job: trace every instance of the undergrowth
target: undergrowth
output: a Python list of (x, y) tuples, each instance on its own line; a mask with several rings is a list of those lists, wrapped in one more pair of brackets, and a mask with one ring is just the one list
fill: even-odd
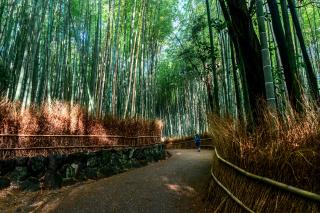
[[(221, 156), (236, 165), (248, 171), (258, 175), (268, 177), (287, 184), (294, 186), (316, 193), (320, 193), (320, 114), (314, 109), (310, 107), (306, 107), (306, 111), (300, 114), (291, 112), (280, 118), (273, 113), (267, 110), (263, 110), (260, 115), (259, 126), (250, 131), (248, 131), (235, 120), (226, 118), (222, 118), (215, 116), (210, 116), (210, 132), (213, 138), (214, 145)], [(235, 173), (221, 164), (214, 157), (214, 172), (218, 175), (220, 179), (229, 184), (231, 191), (241, 197), (246, 204), (254, 204), (252, 207), (264, 212), (272, 212), (279, 209), (281, 202), (287, 210), (295, 212), (304, 206), (301, 199), (285, 195), (267, 186), (263, 186), (252, 184), (254, 181), (249, 182), (242, 177), (237, 175), (230, 175)], [(230, 206), (238, 206), (235, 204), (225, 204), (227, 210), (235, 210)], [(221, 205), (222, 199), (218, 203), (218, 198), (212, 198), (216, 201), (215, 205)], [(320, 210), (319, 206), (312, 207), (311, 211)], [(271, 209), (269, 205), (275, 205)], [(217, 193), (215, 190), (210, 193)]]

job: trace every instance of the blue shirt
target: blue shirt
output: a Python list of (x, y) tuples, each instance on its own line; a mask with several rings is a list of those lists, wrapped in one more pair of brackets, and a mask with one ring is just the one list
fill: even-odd
[(200, 144), (200, 142), (201, 140), (199, 135), (196, 135), (195, 138), (195, 142), (196, 144)]

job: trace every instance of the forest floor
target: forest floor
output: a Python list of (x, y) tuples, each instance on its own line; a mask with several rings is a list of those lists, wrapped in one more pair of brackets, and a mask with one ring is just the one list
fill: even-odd
[(199, 153), (194, 150), (170, 150), (172, 156), (167, 160), (152, 164), (145, 167), (133, 170), (117, 175), (95, 181), (89, 181), (56, 190), (37, 192), (16, 192), (11, 190), (0, 192), (0, 212), (66, 212), (70, 213), (75, 212), (163, 212), (177, 213), (182, 212), (210, 212), (204, 201), (207, 191), (210, 175), (210, 168), (212, 157), (212, 151), (207, 150), (203, 150)]

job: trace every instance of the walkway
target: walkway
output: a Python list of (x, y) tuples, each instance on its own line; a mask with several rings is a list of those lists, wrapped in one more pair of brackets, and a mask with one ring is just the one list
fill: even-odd
[(84, 212), (124, 212), (129, 213), (142, 212), (159, 213), (200, 212), (207, 212), (203, 206), (201, 198), (205, 195), (209, 178), (210, 165), (212, 157), (212, 151), (204, 150), (199, 153), (194, 150), (171, 150), (172, 157), (167, 160), (134, 170), (87, 184), (75, 187), (59, 195), (59, 198), (54, 199), (43, 207), (41, 212), (53, 212), (70, 213), (75, 212), (79, 213)]

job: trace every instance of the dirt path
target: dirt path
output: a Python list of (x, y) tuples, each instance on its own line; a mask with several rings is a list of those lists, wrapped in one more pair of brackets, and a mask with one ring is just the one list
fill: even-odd
[(206, 212), (202, 199), (206, 192), (208, 183), (210, 176), (209, 172), (212, 156), (212, 151), (204, 150), (199, 153), (194, 150), (171, 150), (172, 157), (167, 160), (152, 164), (145, 167), (133, 170), (107, 178), (96, 181), (91, 181), (67, 187), (54, 191), (39, 192), (31, 194), (6, 196), (6, 203), (9, 200), (17, 200), (13, 204), (8, 212), (22, 212), (60, 212), (64, 213), (99, 212), (133, 212), (131, 213), (140, 212), (166, 212), (170, 213), (187, 212)]
[(77, 187), (64, 194), (61, 199), (57, 199), (45, 205), (42, 211), (63, 212), (145, 212), (205, 212), (201, 199), (207, 186), (209, 176), (210, 164), (212, 153), (211, 151), (203, 151), (199, 153), (194, 150), (171, 150), (172, 157), (167, 160), (125, 173)]

